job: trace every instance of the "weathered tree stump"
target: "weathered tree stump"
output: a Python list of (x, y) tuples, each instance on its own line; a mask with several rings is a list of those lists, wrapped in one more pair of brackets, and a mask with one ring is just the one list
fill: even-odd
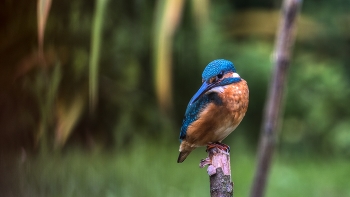
[(213, 148), (209, 150), (208, 151), (208, 157), (205, 159), (201, 160), (200, 165), (199, 163), (200, 168), (203, 168), (208, 165), (207, 171), (210, 177), (210, 191), (211, 197), (232, 197), (233, 195), (233, 183), (231, 179), (230, 159), (230, 155), (229, 153), (218, 148)]

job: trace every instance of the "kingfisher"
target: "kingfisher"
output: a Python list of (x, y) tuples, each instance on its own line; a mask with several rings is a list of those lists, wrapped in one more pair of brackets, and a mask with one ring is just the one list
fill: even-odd
[(234, 130), (235, 130), (242, 120), (247, 110), (249, 101), (249, 91), (247, 83), (236, 71), (235, 67), (232, 62), (224, 59), (219, 59), (211, 62), (207, 65), (202, 74), (202, 85), (189, 102), (184, 117), (179, 138), (180, 142), (179, 154), (177, 162), (182, 163), (191, 152), (196, 148), (202, 146), (207, 146), (207, 151), (212, 148), (216, 147), (222, 150), (229, 152), (229, 146), (221, 142), (223, 140)]

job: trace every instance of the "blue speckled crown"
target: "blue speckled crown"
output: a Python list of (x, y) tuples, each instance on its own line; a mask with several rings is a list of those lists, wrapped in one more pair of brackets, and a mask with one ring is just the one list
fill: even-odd
[(202, 78), (205, 80), (207, 80), (214, 76), (218, 75), (221, 71), (227, 72), (229, 71), (236, 72), (236, 70), (232, 62), (224, 59), (219, 59), (211, 62), (207, 65), (202, 74)]

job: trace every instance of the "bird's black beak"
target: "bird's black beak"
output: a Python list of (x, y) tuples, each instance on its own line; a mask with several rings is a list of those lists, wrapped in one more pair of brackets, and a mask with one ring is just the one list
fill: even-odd
[(205, 81), (199, 89), (191, 99), (189, 103), (189, 105), (193, 104), (195, 102), (204, 94), (213, 87), (213, 84), (210, 84)]

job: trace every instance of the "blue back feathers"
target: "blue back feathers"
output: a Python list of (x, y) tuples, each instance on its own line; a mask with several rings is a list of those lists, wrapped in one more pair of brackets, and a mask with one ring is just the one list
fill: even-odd
[(225, 72), (224, 73), (229, 71), (234, 72), (236, 72), (236, 70), (232, 62), (223, 59), (219, 59), (211, 62), (207, 65), (202, 74), (202, 79), (206, 81), (207, 80), (214, 76), (215, 76), (221, 73), (221, 72)]
[(180, 134), (180, 141), (184, 139), (186, 137), (186, 133), (189, 125), (198, 119), (198, 113), (199, 115), (201, 111), (205, 109), (205, 108), (209, 103), (213, 102), (218, 105), (221, 105), (222, 103), (221, 98), (216, 93), (212, 93), (210, 94), (206, 94), (201, 97), (194, 103), (192, 105), (188, 105), (186, 111), (183, 121)]

